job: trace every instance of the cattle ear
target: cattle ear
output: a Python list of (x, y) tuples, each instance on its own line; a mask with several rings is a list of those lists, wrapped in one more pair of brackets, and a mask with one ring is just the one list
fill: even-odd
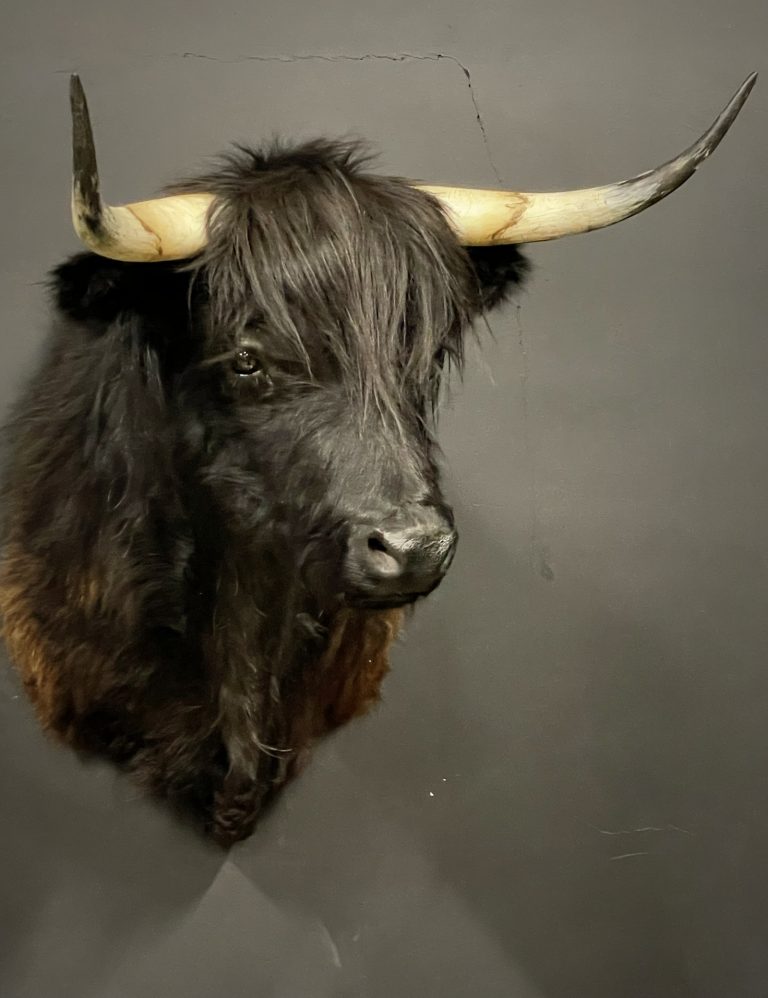
[(530, 263), (516, 245), (496, 245), (498, 246), (467, 247), (467, 252), (478, 281), (481, 311), (488, 311), (508, 300), (518, 288), (522, 287), (530, 271)]
[(190, 277), (173, 265), (161, 263), (127, 263), (110, 260), (91, 253), (75, 255), (52, 272), (51, 286), (55, 301), (60, 311), (66, 315), (79, 321), (109, 322), (122, 313), (129, 312), (159, 317), (185, 311)]
[(125, 282), (124, 265), (87, 253), (72, 257), (53, 271), (51, 285), (57, 306), (66, 315), (77, 320), (111, 320), (121, 309), (125, 297)]

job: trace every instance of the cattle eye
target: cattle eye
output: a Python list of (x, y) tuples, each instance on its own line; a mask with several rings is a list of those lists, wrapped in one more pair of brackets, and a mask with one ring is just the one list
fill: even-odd
[(251, 351), (247, 349), (240, 349), (235, 353), (232, 364), (234, 370), (238, 375), (245, 376), (256, 374), (262, 370), (262, 366), (257, 356)]

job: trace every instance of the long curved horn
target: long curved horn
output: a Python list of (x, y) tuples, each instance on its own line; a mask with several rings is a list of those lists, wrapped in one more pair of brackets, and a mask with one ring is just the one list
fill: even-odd
[(732, 125), (757, 80), (757, 74), (753, 73), (747, 78), (709, 129), (688, 149), (662, 166), (625, 181), (599, 187), (564, 192), (530, 193), (433, 186), (419, 187), (437, 198), (443, 205), (462, 244), (476, 246), (544, 241), (609, 226), (638, 213), (660, 200), (682, 185), (713, 152)]
[[(715, 122), (694, 145), (665, 165), (626, 181), (600, 187), (567, 192), (531, 193), (418, 185), (413, 185), (434, 196), (442, 203), (460, 241), (466, 245), (488, 245), (549, 240), (612, 225), (661, 200), (687, 180), (718, 145), (734, 121), (757, 80), (756, 72), (747, 78)], [(182, 194), (119, 206), (109, 206), (101, 200), (94, 143), (86, 99), (78, 76), (71, 76), (71, 103), (73, 123), (73, 177), (72, 212), (75, 229), (82, 241), (96, 253), (116, 260), (139, 261), (179, 260), (194, 256), (205, 247), (207, 239), (206, 220), (214, 198), (208, 194)]]
[(73, 132), (73, 169), (72, 214), (75, 230), (86, 246), (101, 256), (124, 261), (153, 261), (185, 259), (199, 253), (206, 244), (206, 219), (213, 197), (206, 194), (178, 195), (120, 206), (110, 206), (101, 200), (95, 148), (86, 98), (79, 77), (74, 74), (71, 78), (70, 92)]

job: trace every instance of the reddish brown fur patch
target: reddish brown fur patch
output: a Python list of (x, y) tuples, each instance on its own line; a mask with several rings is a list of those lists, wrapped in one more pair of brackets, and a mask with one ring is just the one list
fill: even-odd
[(379, 701), (381, 685), (389, 669), (388, 650), (400, 632), (403, 610), (372, 612), (345, 610), (338, 614), (331, 628), (327, 646), (319, 660), (309, 661), (283, 685), (279, 705), (272, 715), (272, 726), (267, 729), (272, 745), (279, 747), (280, 761), (273, 779), (273, 787), (277, 788), (297, 775), (308, 762), (314, 743), (323, 736), (357, 716), (365, 714)]
[[(225, 845), (251, 832), (270, 786), (243, 780), (236, 771), (215, 768), (216, 746), (227, 742), (213, 686), (216, 671), (211, 662), (207, 687), (193, 683), (175, 689), (163, 683), (163, 661), (149, 650), (119, 646), (100, 609), (96, 580), (55, 580), (40, 559), (9, 550), (0, 569), (0, 605), (4, 638), (43, 728), (77, 749), (99, 752), (126, 766), (143, 786), (164, 797), (178, 797), (197, 785), (210, 785), (212, 795), (205, 825)], [(345, 610), (337, 614), (321, 659), (306, 662), (259, 719), (257, 734), (281, 748), (281, 763), (270, 780), (273, 791), (302, 768), (315, 741), (326, 733), (369, 710), (379, 700), (381, 684), (389, 668), (388, 651), (400, 628), (403, 614), (400, 610), (378, 612)], [(139, 682), (125, 683), (129, 675)]]
[[(50, 629), (32, 610), (30, 594), (46, 588), (45, 572), (30, 558), (24, 558), (15, 552), (6, 555), (0, 576), (0, 612), (3, 624), (2, 634), (10, 656), (17, 668), (43, 728), (64, 735), (62, 728), (63, 717), (73, 712), (66, 710), (65, 703), (75, 695), (75, 690), (67, 691), (61, 688), (60, 677), (65, 670), (63, 649), (55, 646), (49, 635)], [(58, 657), (61, 664), (58, 670), (52, 666)]]
[(315, 739), (369, 710), (380, 699), (380, 687), (389, 669), (388, 652), (401, 627), (403, 612), (399, 610), (373, 612), (369, 611), (343, 610), (337, 615), (326, 650), (320, 661), (305, 672), (300, 686), (288, 706), (289, 722), (289, 742), (294, 752), (302, 752)]
[(127, 642), (121, 644), (94, 594), (94, 582), (57, 579), (36, 557), (9, 550), (0, 569), (0, 611), (3, 639), (44, 730), (79, 750), (101, 754), (132, 770), (138, 781), (148, 789), (163, 796), (173, 796), (179, 784), (192, 779), (213, 738), (215, 722), (212, 707), (194, 677), (182, 687), (166, 681), (162, 658)]

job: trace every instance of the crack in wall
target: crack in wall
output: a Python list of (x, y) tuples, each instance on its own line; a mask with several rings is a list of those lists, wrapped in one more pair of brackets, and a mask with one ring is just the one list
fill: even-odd
[(521, 315), (522, 306), (517, 302), (513, 307), (518, 336), (517, 341), (520, 358), (520, 371), (519, 376), (522, 417), (522, 433), (529, 480), (529, 558), (531, 571), (548, 582), (554, 582), (555, 574), (549, 562), (549, 549), (540, 539), (539, 498), (538, 492), (536, 455), (531, 426), (530, 401), (530, 366), (528, 350)]
[(487, 131), (477, 99), (470, 71), (457, 57), (444, 53), (366, 53), (357, 55), (349, 54), (288, 54), (269, 56), (247, 55), (229, 59), (198, 52), (186, 51), (181, 54), (181, 58), (190, 58), (206, 60), (229, 64), (238, 64), (250, 61), (288, 63), (307, 61), (340, 62), (362, 62), (372, 60), (380, 60), (394, 62), (417, 61), (446, 61), (455, 65), (463, 73), (472, 103), (476, 123), (480, 132), (487, 161), (498, 183), (503, 186), (503, 181), (494, 161)]
[(672, 831), (687, 835), (695, 834), (690, 830), (671, 823), (661, 826), (656, 826), (648, 825), (635, 828), (630, 828), (614, 830), (605, 829), (590, 823), (587, 824), (602, 835), (609, 836), (621, 836)]

